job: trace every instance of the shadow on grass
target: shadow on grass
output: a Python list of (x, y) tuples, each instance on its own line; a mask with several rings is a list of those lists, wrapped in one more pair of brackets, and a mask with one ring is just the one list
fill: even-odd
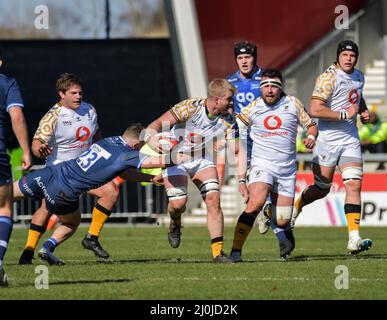
[[(278, 262), (282, 263), (287, 262), (298, 262), (321, 261), (348, 260), (387, 260), (387, 254), (372, 254), (363, 253), (356, 255), (343, 254), (321, 255), (299, 255), (291, 256), (286, 262), (279, 258), (261, 258), (245, 260), (241, 263), (267, 263)], [(164, 258), (154, 259), (150, 258), (148, 259), (121, 259), (115, 260), (111, 259), (105, 260), (67, 260), (65, 266), (97, 265), (108, 265), (131, 264), (213, 264), (211, 259), (202, 260), (175, 258)], [(20, 265), (10, 263), (9, 265), (16, 265), (20, 267)], [(39, 259), (35, 261), (39, 263)], [(46, 264), (44, 261), (40, 263)], [(50, 266), (55, 267), (59, 266)]]

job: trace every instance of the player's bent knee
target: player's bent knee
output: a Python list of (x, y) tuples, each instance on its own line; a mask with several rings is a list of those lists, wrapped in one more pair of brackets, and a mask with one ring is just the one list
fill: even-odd
[(277, 219), (276, 224), (279, 228), (284, 228), (288, 225), (290, 221), (288, 220), (278, 220)]
[(347, 184), (352, 181), (362, 181), (363, 171), (361, 167), (347, 167), (343, 169), (342, 170), (342, 175), (343, 183), (346, 184)]
[(346, 193), (348, 195), (356, 195), (356, 194), (360, 196), (361, 190), (361, 181), (351, 180), (352, 181), (348, 181), (344, 184)]
[(315, 176), (314, 179), (314, 185), (318, 188), (323, 192), (327, 194), (328, 194), (332, 185), (332, 182), (328, 182), (324, 181), (324, 179), (319, 176)]
[(81, 220), (81, 216), (80, 212), (76, 211), (77, 212), (67, 213), (69, 214), (58, 215), (58, 217), (62, 224), (67, 224), (65, 225), (74, 226), (76, 227), (80, 224)]
[(117, 201), (119, 197), (120, 193), (119, 189), (116, 186), (112, 181), (104, 186), (103, 195), (107, 197), (112, 200)]
[(210, 194), (214, 193), (218, 194), (215, 196), (219, 197), (219, 183), (217, 179), (210, 179), (205, 181), (199, 186), (199, 190), (203, 198), (207, 198)]
[(263, 206), (265, 201), (258, 200), (253, 198), (250, 198), (248, 201), (245, 211), (248, 212), (257, 212), (257, 215)]
[(174, 201), (170, 201), (168, 205), (168, 212), (171, 214), (180, 214), (184, 212), (186, 208), (186, 200), (176, 200)]
[(205, 203), (207, 204), (214, 205), (219, 205), (220, 207), (220, 197), (219, 192), (210, 192), (209, 194), (208, 192), (204, 198)]

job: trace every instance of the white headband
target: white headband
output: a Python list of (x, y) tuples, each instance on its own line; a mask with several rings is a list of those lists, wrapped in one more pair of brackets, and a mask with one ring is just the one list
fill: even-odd
[(269, 85), (277, 87), (281, 89), (282, 89), (282, 83), (281, 81), (277, 79), (276, 79), (271, 78), (267, 79), (263, 81), (261, 81), (260, 86), (261, 87), (263, 87)]

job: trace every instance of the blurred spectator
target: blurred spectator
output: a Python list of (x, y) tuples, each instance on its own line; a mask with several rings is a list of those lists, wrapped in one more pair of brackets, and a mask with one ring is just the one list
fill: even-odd
[[(387, 152), (387, 147), (386, 143), (387, 139), (387, 122), (382, 122), (380, 118), (375, 111), (370, 111), (370, 122), (362, 126), (359, 130), (359, 135), (361, 144), (362, 152), (364, 152), (367, 150), (371, 153), (383, 153)], [(384, 170), (385, 168), (384, 162), (380, 162), (377, 170)]]

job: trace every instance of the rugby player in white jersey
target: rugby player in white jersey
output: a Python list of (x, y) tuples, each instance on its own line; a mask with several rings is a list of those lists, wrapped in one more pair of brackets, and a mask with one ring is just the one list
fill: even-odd
[[(241, 254), (244, 243), (254, 224), (255, 219), (262, 208), (269, 194), (272, 200), (272, 207), (271, 226), (279, 242), (280, 252), (280, 257), (286, 260), (295, 247), (295, 242), (290, 225), (294, 199), (297, 166), (296, 165), (296, 151), (295, 147), (298, 125), (302, 125), (307, 131), (307, 137), (303, 141), (306, 148), (313, 149), (318, 130), (316, 124), (309, 116), (300, 101), (295, 97), (287, 95), (282, 91), (282, 76), (279, 70), (273, 69), (267, 69), (262, 72), (261, 85), (261, 96), (242, 109), (237, 118), (241, 140), (245, 142), (248, 129), (253, 143), (251, 159), (251, 168), (249, 173), (248, 200), (245, 210), (240, 216), (235, 230), (231, 258), (236, 262), (242, 261)], [(246, 182), (244, 178), (239, 180), (240, 186), (244, 186)]]
[[(196, 98), (185, 100), (177, 104), (148, 126), (146, 130), (145, 141), (149, 143), (153, 148), (157, 149), (157, 139), (154, 137), (156, 133), (170, 128), (181, 141), (174, 149), (175, 153), (187, 153), (193, 155), (193, 160), (179, 165), (167, 168), (163, 173), (164, 183), (169, 201), (168, 210), (171, 219), (168, 234), (168, 239), (171, 246), (176, 249), (180, 244), (181, 228), (181, 216), (185, 209), (188, 197), (187, 192), (188, 177), (192, 180), (199, 190), (207, 207), (207, 225), (211, 240), (213, 262), (225, 263), (233, 261), (223, 252), (223, 214), (220, 206), (219, 187), (219, 181), (215, 165), (213, 161), (213, 144), (215, 140), (219, 141), (226, 139), (234, 152), (238, 161), (239, 146), (237, 125), (234, 117), (230, 111), (233, 107), (233, 96), (236, 91), (235, 87), (225, 79), (215, 79), (208, 84), (208, 98)], [(247, 191), (246, 187), (243, 191), (246, 197)]]
[[(56, 87), (60, 100), (45, 115), (41, 120), (32, 141), (32, 153), (39, 158), (46, 158), (47, 165), (60, 163), (77, 157), (90, 147), (93, 142), (103, 138), (98, 127), (96, 109), (91, 105), (82, 101), (82, 80), (74, 74), (64, 73), (57, 79)], [(93, 210), (92, 221), (88, 234), (82, 241), (83, 247), (93, 251), (95, 255), (106, 259), (110, 256), (107, 251), (102, 248), (98, 240), (99, 235), (104, 223), (110, 214), (119, 197), (119, 190), (114, 182), (110, 182), (98, 188), (89, 191), (89, 194), (97, 196), (99, 199)], [(50, 216), (43, 198), (41, 207), (33, 215), (25, 248), (19, 260), (19, 264), (31, 264), (36, 246), (40, 238), (45, 231)]]
[(349, 237), (347, 249), (352, 255), (369, 249), (373, 242), (369, 239), (361, 239), (359, 232), (361, 213), (361, 190), (363, 170), (361, 149), (356, 122), (357, 115), (359, 112), (362, 122), (369, 122), (369, 113), (362, 95), (364, 84), (364, 76), (362, 72), (355, 68), (359, 53), (358, 46), (353, 41), (345, 40), (338, 44), (337, 51), (337, 61), (317, 78), (311, 101), (310, 112), (311, 116), (319, 119), (318, 125), (320, 132), (313, 154), (313, 162), (314, 184), (305, 188), (295, 203), (292, 221), (292, 226), (304, 206), (324, 197), (329, 193), (336, 166), (340, 169), (346, 192), (344, 209), (346, 215)]

